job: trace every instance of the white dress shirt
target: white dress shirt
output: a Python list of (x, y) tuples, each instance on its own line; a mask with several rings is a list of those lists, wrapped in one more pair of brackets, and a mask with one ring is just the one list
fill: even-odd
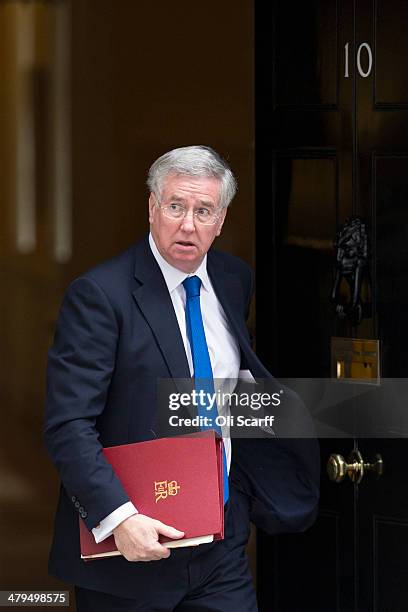
[[(171, 298), (177, 319), (185, 349), (191, 376), (193, 375), (193, 363), (189, 340), (187, 335), (185, 311), (186, 295), (182, 282), (189, 276), (197, 275), (201, 280), (200, 304), (213, 375), (215, 391), (232, 393), (240, 373), (240, 353), (239, 346), (231, 331), (224, 311), (215, 293), (207, 272), (207, 254), (196, 271), (190, 274), (185, 273), (170, 265), (162, 256), (158, 250), (151, 233), (149, 239), (150, 248), (161, 270)], [(100, 522), (98, 526), (92, 530), (97, 544), (112, 535), (113, 529), (130, 516), (138, 512), (132, 502), (127, 502), (119, 507)], [(231, 439), (229, 435), (229, 427), (222, 427), (223, 439), (225, 447), (228, 471), (229, 472), (231, 460)], [(219, 414), (229, 415), (229, 405), (218, 406)]]

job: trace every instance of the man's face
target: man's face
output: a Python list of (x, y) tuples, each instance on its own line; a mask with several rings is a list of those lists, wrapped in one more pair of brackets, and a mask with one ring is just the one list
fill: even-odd
[[(226, 213), (226, 208), (219, 209), (220, 189), (220, 181), (215, 178), (197, 177), (173, 174), (166, 177), (162, 189), (160, 205), (165, 206), (176, 204), (183, 206), (187, 211), (186, 217), (175, 220), (164, 215), (160, 208), (156, 206), (157, 202), (155, 195), (151, 192), (149, 200), (149, 219), (151, 232), (160, 253), (169, 264), (187, 273), (194, 272), (199, 266), (215, 238), (220, 234)], [(203, 208), (218, 212), (219, 217), (214, 225), (205, 225), (196, 220), (192, 213)]]

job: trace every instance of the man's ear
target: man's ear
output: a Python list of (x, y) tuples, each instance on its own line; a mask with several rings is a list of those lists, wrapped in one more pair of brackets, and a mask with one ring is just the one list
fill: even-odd
[(154, 218), (154, 211), (156, 207), (156, 199), (155, 195), (151, 192), (149, 198), (149, 223), (152, 223)]
[(216, 236), (219, 236), (221, 233), (222, 228), (227, 212), (227, 207), (223, 208), (219, 218), (218, 224), (218, 228), (216, 234)]

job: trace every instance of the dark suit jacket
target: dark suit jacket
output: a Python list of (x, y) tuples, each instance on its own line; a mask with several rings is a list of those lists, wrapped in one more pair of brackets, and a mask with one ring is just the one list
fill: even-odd
[[(152, 254), (147, 238), (116, 257), (99, 265), (72, 282), (65, 295), (61, 308), (54, 341), (49, 353), (45, 423), (45, 443), (61, 477), (61, 488), (50, 560), (50, 572), (63, 580), (89, 588), (131, 596), (144, 583), (147, 563), (132, 564), (121, 558), (85, 563), (79, 558), (78, 516), (82, 516), (89, 530), (129, 498), (102, 453), (102, 447), (128, 443), (169, 435), (157, 409), (157, 379), (174, 379), (190, 379), (190, 373), (182, 339), (169, 293), (160, 269)], [(261, 440), (233, 440), (233, 453), (230, 478), (247, 496), (255, 518), (264, 529), (274, 532), (303, 529), (313, 520), (318, 496), (318, 468), (315, 442), (311, 458), (310, 449), (288, 448), (286, 442), (268, 438)], [(255, 378), (267, 378), (273, 387), (276, 383), (253, 352), (245, 322), (252, 294), (252, 273), (248, 266), (235, 257), (210, 249), (206, 268), (241, 350), (241, 368), (250, 369)], [(292, 481), (286, 493), (284, 485), (289, 477)]]

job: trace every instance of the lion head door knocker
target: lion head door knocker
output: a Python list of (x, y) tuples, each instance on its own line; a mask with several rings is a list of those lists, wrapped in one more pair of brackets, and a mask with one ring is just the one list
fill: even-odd
[[(369, 262), (369, 247), (366, 226), (365, 222), (358, 216), (348, 217), (338, 232), (334, 241), (334, 246), (336, 250), (336, 261), (335, 278), (330, 300), (334, 303), (337, 315), (341, 319), (348, 318), (353, 325), (359, 325), (363, 316), (367, 316), (370, 309), (370, 304), (362, 299), (362, 292), (363, 282), (365, 278), (370, 285)], [(343, 279), (347, 282), (342, 283)], [(346, 296), (344, 291), (346, 287)]]

